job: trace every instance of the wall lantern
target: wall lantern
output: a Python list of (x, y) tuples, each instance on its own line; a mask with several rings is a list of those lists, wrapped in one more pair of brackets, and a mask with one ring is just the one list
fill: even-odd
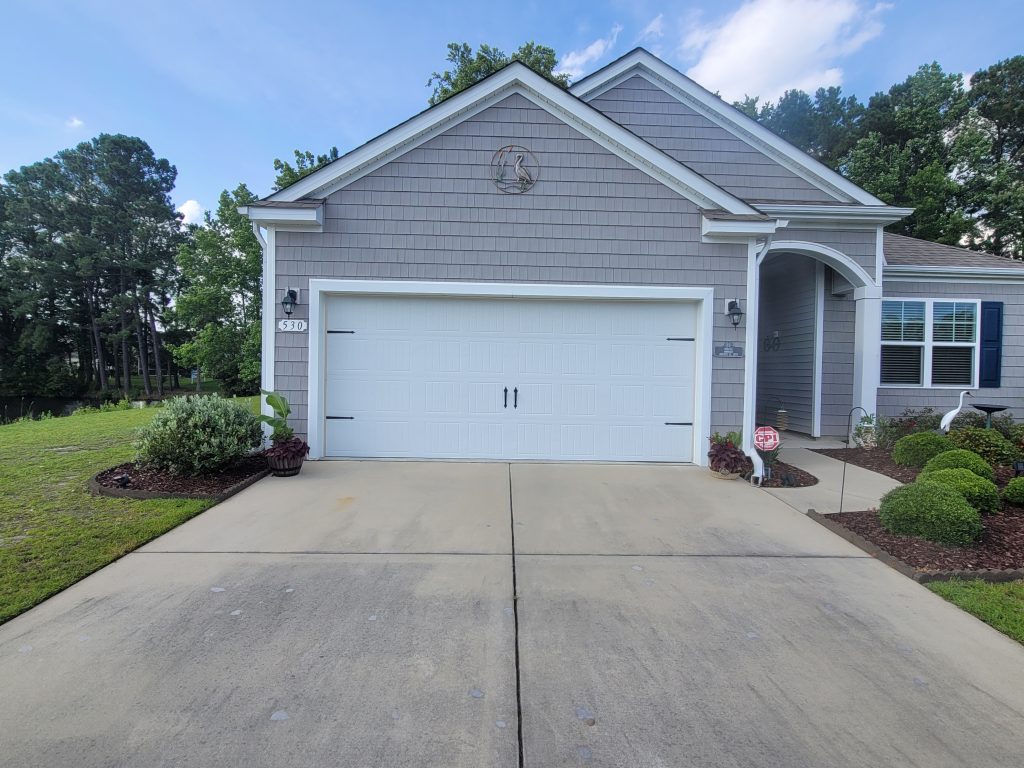
[(285, 295), (281, 301), (281, 305), (283, 308), (286, 316), (291, 316), (295, 307), (298, 303), (298, 291), (290, 288), (285, 291)]
[(744, 314), (737, 300), (729, 300), (726, 314), (735, 329), (740, 323)]

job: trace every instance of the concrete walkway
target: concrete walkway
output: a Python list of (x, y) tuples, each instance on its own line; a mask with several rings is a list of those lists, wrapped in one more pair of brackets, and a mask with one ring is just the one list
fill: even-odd
[[(843, 486), (843, 462), (815, 452), (813, 449), (845, 448), (845, 443), (830, 438), (814, 439), (791, 433), (784, 432), (780, 460), (805, 470), (819, 479), (818, 485), (802, 488), (765, 488), (767, 492), (799, 511), (806, 513), (809, 508), (824, 514), (840, 511), (840, 497)], [(842, 511), (856, 511), (877, 508), (883, 495), (901, 484), (895, 479), (848, 463), (846, 469), (845, 490), (842, 494)]]
[(0, 628), (0, 722), (4, 766), (519, 766), (905, 766), (999, 768), (1017, 764), (1024, 745), (1024, 649), (849, 545), (766, 492), (691, 467), (377, 462), (321, 462), (308, 465), (299, 479), (267, 479)]

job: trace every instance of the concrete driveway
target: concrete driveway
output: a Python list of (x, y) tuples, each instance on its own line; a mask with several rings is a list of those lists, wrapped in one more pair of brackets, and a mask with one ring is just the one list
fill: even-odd
[(1024, 649), (852, 547), (767, 493), (687, 467), (376, 462), (323, 462), (307, 465), (300, 479), (267, 479), (0, 628), (0, 724), (4, 766), (608, 766), (1006, 766), (1018, 764), (1024, 745)]

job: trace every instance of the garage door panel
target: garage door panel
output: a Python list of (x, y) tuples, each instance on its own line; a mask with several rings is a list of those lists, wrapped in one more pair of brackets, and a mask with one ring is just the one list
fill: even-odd
[[(328, 329), (353, 333), (329, 333), (326, 338), (325, 415), (352, 416), (351, 420), (327, 419), (325, 451), (328, 456), (691, 461), (693, 428), (665, 426), (665, 422), (693, 422), (696, 344), (665, 341), (670, 336), (695, 336), (696, 305), (644, 302), (484, 299), (461, 299), (449, 297), (347, 296), (327, 300)], [(507, 408), (503, 391), (509, 387)]]

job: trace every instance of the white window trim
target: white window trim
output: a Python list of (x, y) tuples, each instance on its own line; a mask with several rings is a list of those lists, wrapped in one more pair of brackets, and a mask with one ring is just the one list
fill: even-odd
[[(924, 341), (905, 341), (881, 340), (881, 346), (896, 346), (923, 347), (922, 372), (922, 384), (887, 384), (881, 382), (881, 369), (879, 373), (879, 387), (887, 389), (916, 389), (949, 390), (978, 389), (980, 345), (981, 299), (945, 297), (930, 298), (885, 296), (882, 301), (925, 303), (924, 332)], [(975, 305), (975, 342), (934, 342), (934, 327), (933, 311), (935, 303), (962, 303)], [(944, 347), (961, 347), (974, 349), (971, 381), (969, 385), (964, 384), (952, 385), (935, 385), (931, 384), (933, 350), (936, 345)]]

